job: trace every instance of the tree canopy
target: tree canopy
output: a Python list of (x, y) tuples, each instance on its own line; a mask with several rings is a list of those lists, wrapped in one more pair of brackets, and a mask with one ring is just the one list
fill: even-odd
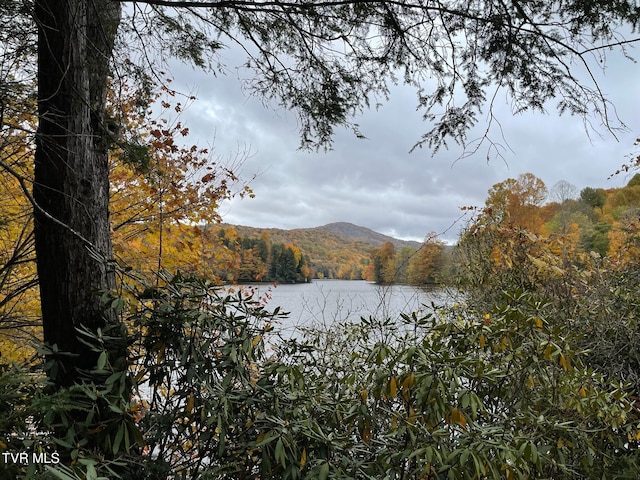
[(618, 126), (612, 109), (596, 81), (597, 70), (603, 68), (605, 55), (614, 48), (622, 49), (638, 39), (636, 31), (640, 17), (640, 7), (633, 1), (601, 2), (561, 1), (546, 2), (492, 1), (331, 1), (256, 1), (192, 1), (151, 0), (127, 4), (120, 30), (120, 53), (114, 58), (131, 58), (131, 40), (136, 40), (139, 48), (179, 57), (214, 71), (221, 68), (219, 50), (230, 44), (239, 44), (246, 53), (245, 67), (250, 71), (243, 85), (250, 91), (298, 113), (303, 146), (329, 145), (335, 126), (347, 126), (359, 133), (353, 116), (363, 109), (385, 100), (391, 83), (403, 82), (416, 88), (416, 106), (423, 112), (428, 131), (414, 145), (436, 149), (452, 140), (466, 145), (468, 130), (477, 123), (480, 112), (491, 107), (498, 91), (503, 88), (511, 99), (514, 113), (547, 109), (549, 100), (554, 101), (559, 112), (583, 115), (598, 114), (610, 129)]

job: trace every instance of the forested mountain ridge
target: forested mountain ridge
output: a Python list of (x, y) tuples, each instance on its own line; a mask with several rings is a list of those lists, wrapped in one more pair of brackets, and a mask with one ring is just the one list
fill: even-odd
[[(416, 248), (420, 247), (421, 243), (416, 241), (408, 241), (395, 238), (375, 231), (369, 228), (357, 225), (347, 222), (336, 222), (317, 227), (290, 229), (264, 228), (227, 224), (222, 224), (223, 227), (234, 227), (241, 236), (258, 236), (263, 232), (267, 232), (274, 241), (287, 243), (294, 242), (299, 236), (306, 237), (310, 234), (316, 234), (320, 240), (337, 236), (336, 241), (348, 244), (355, 243), (363, 244), (362, 247), (365, 248), (372, 246), (377, 247), (382, 245), (386, 242), (390, 242), (397, 248), (407, 247)], [(328, 236), (321, 232), (327, 232), (332, 235)]]
[(313, 230), (321, 230), (333, 233), (342, 237), (353, 240), (372, 245), (377, 247), (381, 246), (386, 242), (390, 242), (397, 248), (402, 248), (406, 247), (415, 248), (419, 248), (422, 243), (415, 241), (408, 241), (397, 239), (387, 235), (382, 234), (371, 229), (346, 222), (334, 222), (316, 228)]
[(404, 248), (418, 248), (421, 243), (404, 241), (387, 236), (367, 228), (344, 222), (339, 222), (318, 227), (294, 229), (289, 230), (273, 228), (263, 228), (226, 224), (222, 224), (218, 227), (225, 230), (232, 229), (242, 238), (258, 238), (267, 234), (272, 244), (295, 244), (308, 258), (311, 266), (318, 278), (337, 278), (358, 280), (364, 278), (368, 267), (371, 261), (371, 255), (373, 250), (386, 242), (390, 242), (399, 249)]

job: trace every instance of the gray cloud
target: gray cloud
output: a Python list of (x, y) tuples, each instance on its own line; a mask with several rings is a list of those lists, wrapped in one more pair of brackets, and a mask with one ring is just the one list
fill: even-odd
[[(270, 108), (242, 91), (238, 78), (232, 74), (210, 78), (181, 66), (174, 67), (175, 87), (183, 91), (193, 91), (199, 99), (186, 111), (183, 119), (192, 132), (192, 138), (204, 145), (215, 140), (215, 151), (223, 157), (245, 149), (251, 152), (239, 173), (246, 178), (258, 174), (252, 185), (256, 199), (234, 199), (223, 204), (221, 211), (225, 222), (262, 227), (294, 228), (316, 226), (335, 221), (351, 222), (403, 238), (422, 239), (427, 232), (448, 232), (442, 237), (454, 241), (462, 221), (451, 227), (461, 214), (459, 206), (482, 205), (488, 190), (493, 184), (529, 171), (541, 178), (549, 188), (559, 180), (567, 180), (579, 189), (589, 186), (610, 188), (623, 185), (629, 177), (620, 176), (607, 180), (633, 150), (633, 142), (640, 129), (640, 119), (636, 113), (640, 87), (636, 81), (639, 68), (636, 64), (616, 58), (611, 60), (601, 85), (617, 108), (617, 113), (629, 128), (629, 132), (619, 134), (617, 140), (599, 124), (588, 136), (581, 117), (557, 116), (551, 104), (547, 114), (527, 113), (513, 117), (506, 102), (495, 104), (495, 114), (501, 123), (492, 125), (491, 138), (501, 145), (502, 158), (493, 156), (486, 160), (487, 144), (470, 158), (459, 158), (462, 150), (454, 145), (433, 155), (425, 149), (408, 151), (427, 129), (415, 107), (415, 92), (405, 87), (393, 87), (390, 101), (379, 109), (366, 112), (357, 120), (367, 140), (356, 139), (351, 132), (341, 130), (336, 133), (332, 150), (328, 152), (300, 152), (295, 114)], [(487, 123), (483, 123), (469, 134), (470, 139), (481, 136)]]

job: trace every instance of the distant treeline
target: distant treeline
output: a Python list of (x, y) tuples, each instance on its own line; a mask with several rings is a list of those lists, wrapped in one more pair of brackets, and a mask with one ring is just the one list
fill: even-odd
[(232, 256), (233, 260), (225, 265), (218, 274), (226, 280), (240, 283), (260, 281), (271, 282), (292, 283), (309, 282), (314, 276), (314, 271), (310, 268), (308, 257), (302, 254), (301, 250), (295, 244), (282, 244), (278, 243), (272, 244), (268, 234), (264, 233), (258, 238), (239, 237), (234, 229), (220, 229), (217, 235), (222, 245), (236, 254)]
[[(218, 242), (228, 251), (230, 260), (218, 267), (217, 275), (226, 281), (243, 283), (255, 281), (293, 283), (307, 282), (314, 278), (329, 278), (373, 281), (380, 283), (436, 284), (440, 281), (447, 257), (446, 245), (432, 236), (419, 248), (405, 247), (398, 249), (389, 241), (378, 248), (367, 246), (365, 250), (362, 243), (353, 242), (358, 248), (351, 256), (347, 255), (348, 249), (335, 250), (335, 255), (324, 255), (319, 263), (315, 263), (301, 247), (293, 243), (274, 243), (268, 232), (263, 231), (257, 236), (241, 236), (234, 227), (219, 228), (217, 235)], [(314, 251), (322, 250), (330, 252), (330, 246), (324, 245), (325, 236), (319, 236), (317, 244), (313, 245)]]
[(417, 249), (407, 247), (397, 250), (391, 242), (386, 242), (379, 248), (374, 249), (371, 254), (372, 261), (367, 273), (367, 279), (382, 284), (398, 283), (420, 285), (435, 285), (440, 283), (444, 280), (450, 257), (445, 243), (437, 239), (435, 234), (429, 234), (421, 247)]

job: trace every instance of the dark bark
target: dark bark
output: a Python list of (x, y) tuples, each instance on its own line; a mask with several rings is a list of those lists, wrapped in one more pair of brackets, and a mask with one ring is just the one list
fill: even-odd
[(109, 267), (112, 254), (109, 223), (108, 201), (109, 197), (107, 151), (101, 126), (104, 115), (109, 63), (120, 14), (120, 4), (114, 1), (80, 0), (36, 0), (35, 13), (38, 29), (38, 108), (39, 124), (36, 148), (33, 196), (36, 203), (35, 216), (35, 240), (45, 342), (73, 355), (60, 359), (58, 371), (49, 374), (58, 385), (67, 386), (77, 381), (82, 372), (94, 368), (97, 354), (78, 341), (77, 327), (84, 326), (94, 331), (109, 320), (101, 310), (98, 293), (115, 287), (114, 271)]

